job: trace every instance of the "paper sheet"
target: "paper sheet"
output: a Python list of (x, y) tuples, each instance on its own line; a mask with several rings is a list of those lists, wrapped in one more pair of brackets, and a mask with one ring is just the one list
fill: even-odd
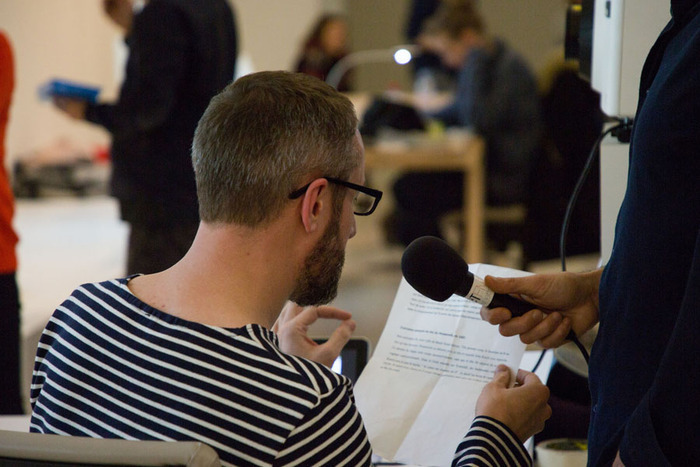
[[(458, 296), (453, 296), (445, 302), (435, 302), (419, 294), (403, 278), (388, 319), (375, 351), (355, 386), (356, 403), (363, 418), (374, 452), (383, 458), (404, 463), (431, 466), (450, 465), (457, 446), (467, 431), (474, 416), (475, 403), (483, 386), (491, 380), (496, 366), (502, 363), (510, 367), (514, 376), (526, 348), (517, 337), (505, 338), (498, 333), (498, 328), (482, 320), (480, 316), (481, 306)], [(481, 264), (468, 267), (475, 276), (482, 277), (487, 274), (502, 276), (517, 276), (529, 274), (522, 271)]]

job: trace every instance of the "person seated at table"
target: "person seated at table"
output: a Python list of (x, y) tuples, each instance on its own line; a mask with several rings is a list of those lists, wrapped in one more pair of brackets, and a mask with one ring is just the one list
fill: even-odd
[[(202, 221), (193, 244), (182, 260), (163, 272), (82, 285), (56, 309), (39, 342), (31, 390), (31, 431), (89, 437), (201, 441), (217, 450), (224, 465), (371, 465), (371, 450), (364, 425), (353, 399), (351, 380), (329, 369), (356, 327), (350, 313), (335, 308), (311, 306), (330, 302), (336, 296), (347, 241), (357, 233), (354, 215), (371, 215), (382, 193), (364, 186), (364, 151), (352, 102), (323, 81), (300, 73), (262, 72), (239, 78), (212, 100), (198, 125), (193, 142), (193, 162)], [(472, 428), (464, 421), (466, 435), (454, 459), (463, 463), (495, 451), (494, 466), (501, 455), (519, 465), (531, 462), (521, 442), (542, 429), (551, 412), (547, 402), (549, 391), (534, 374), (520, 370), (516, 376), (517, 387), (509, 388), (509, 370), (501, 365), (479, 396)], [(308, 328), (320, 318), (340, 321), (327, 342), (318, 346), (307, 335)]]
[[(540, 103), (536, 79), (524, 60), (503, 41), (488, 34), (482, 16), (472, 1), (460, 0), (441, 3), (437, 10), (425, 23), (418, 41), (424, 49), (435, 51), (446, 65), (459, 70), (457, 87), (453, 101), (444, 108), (428, 115), (448, 125), (469, 128), (486, 140), (486, 205), (508, 205), (524, 203), (527, 198), (532, 166), (540, 146), (542, 130)], [(461, 208), (463, 201), (463, 173), (454, 171), (446, 172), (412, 172), (402, 175), (395, 183), (393, 189), (397, 206), (395, 211), (385, 222), (390, 241), (407, 245), (416, 238), (425, 235), (444, 237), (438, 222), (444, 214)]]

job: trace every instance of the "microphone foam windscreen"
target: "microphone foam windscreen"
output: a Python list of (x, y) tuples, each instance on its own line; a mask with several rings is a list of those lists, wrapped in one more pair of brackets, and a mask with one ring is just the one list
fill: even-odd
[(411, 286), (426, 297), (436, 301), (444, 301), (450, 297), (465, 280), (468, 272), (468, 266), (460, 255), (444, 241), (436, 237), (424, 236), (413, 241), (404, 251), (401, 262), (402, 273)]

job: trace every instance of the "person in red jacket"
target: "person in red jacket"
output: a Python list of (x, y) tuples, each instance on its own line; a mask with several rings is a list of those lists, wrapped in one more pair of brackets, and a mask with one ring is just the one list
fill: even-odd
[(0, 414), (23, 414), (20, 391), (19, 372), (19, 342), (20, 328), (19, 314), (20, 310), (16, 277), (17, 264), (16, 245), (19, 239), (11, 224), (14, 212), (14, 200), (5, 164), (5, 138), (14, 83), (14, 66), (13, 55), (10, 43), (4, 32), (0, 30), (0, 337), (0, 372), (4, 380), (0, 387)]

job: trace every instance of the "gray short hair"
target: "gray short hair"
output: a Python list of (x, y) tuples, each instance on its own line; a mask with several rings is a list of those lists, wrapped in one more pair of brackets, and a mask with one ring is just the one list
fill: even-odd
[(317, 78), (301, 74), (281, 71), (267, 71), (244, 76), (228, 86), (210, 102), (195, 131), (192, 152), (201, 220), (212, 223), (234, 223), (254, 227), (273, 219), (284, 207), (290, 193), (315, 177), (326, 176), (345, 178), (361, 163), (361, 150), (354, 137), (358, 122), (352, 103), (344, 96)]

